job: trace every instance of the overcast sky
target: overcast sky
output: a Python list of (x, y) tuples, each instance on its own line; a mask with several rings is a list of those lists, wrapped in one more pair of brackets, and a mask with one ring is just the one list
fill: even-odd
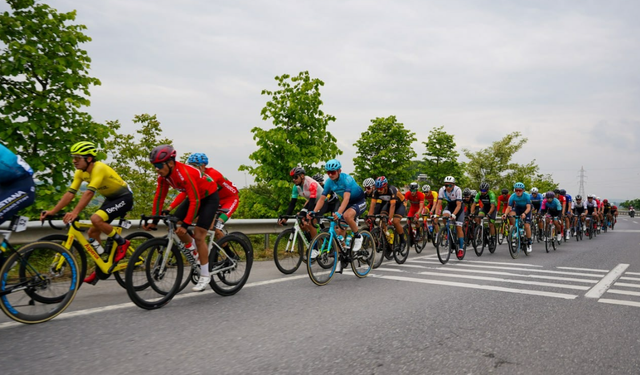
[[(268, 97), (259, 95), (262, 89), (277, 90), (274, 76), (307, 70), (326, 84), (321, 90), (324, 111), (338, 118), (328, 129), (337, 137), (345, 172), (353, 171), (354, 143), (374, 118), (394, 115), (419, 138), (414, 145), (420, 157), (430, 129), (441, 125), (455, 137), (458, 147), (479, 150), (517, 129), (530, 140), (513, 159), (521, 164), (536, 159), (542, 173), (548, 173), (574, 196), (577, 192), (580, 166), (586, 169), (586, 192), (610, 198), (638, 198), (640, 181), (640, 48), (640, 1), (502, 1), (498, 0), (440, 1), (168, 1), (115, 0), (87, 1), (56, 0), (49, 3), (62, 12), (77, 9), (77, 22), (86, 25), (93, 41), (83, 46), (93, 60), (90, 74), (103, 82), (92, 90), (90, 112), (98, 122), (119, 119), (125, 132), (134, 132), (133, 115), (144, 113), (156, 114), (167, 137), (173, 139), (178, 152), (206, 152), (212, 164), (240, 187), (253, 180), (236, 169), (249, 162), (248, 155), (256, 149), (250, 128), (271, 126), (259, 116)], [(0, 11), (9, 8), (3, 1)]]

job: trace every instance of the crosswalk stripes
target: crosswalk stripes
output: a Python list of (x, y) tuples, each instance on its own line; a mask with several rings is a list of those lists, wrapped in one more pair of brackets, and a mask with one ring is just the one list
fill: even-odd
[[(477, 260), (465, 260), (461, 262), (451, 262), (443, 265), (437, 260), (436, 255), (432, 254), (409, 259), (405, 264), (397, 264), (393, 262), (384, 263), (372, 273), (373, 277), (390, 280), (495, 291), (568, 299), (584, 298), (589, 294), (603, 303), (640, 307), (640, 299), (627, 301), (617, 297), (631, 298), (640, 297), (640, 272), (624, 272), (629, 265), (621, 264), (610, 270), (573, 267), (561, 267), (549, 268), (538, 265), (520, 263), (496, 262)], [(607, 294), (607, 298), (602, 298), (602, 294)]]

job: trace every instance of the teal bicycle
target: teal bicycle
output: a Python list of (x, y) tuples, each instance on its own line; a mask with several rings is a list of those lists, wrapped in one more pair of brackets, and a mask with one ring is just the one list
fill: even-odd
[[(363, 278), (367, 276), (373, 267), (376, 251), (375, 243), (370, 232), (365, 230), (359, 232), (362, 238), (362, 245), (360, 249), (356, 251), (352, 250), (355, 242), (352, 234), (348, 234), (346, 242), (337, 234), (336, 229), (337, 220), (331, 217), (321, 219), (330, 223), (328, 232), (321, 232), (313, 239), (307, 251), (307, 268), (310, 279), (317, 285), (321, 286), (327, 284), (336, 272), (338, 262), (341, 262), (342, 269), (350, 263), (353, 272), (359, 278)], [(347, 225), (344, 220), (340, 219), (339, 224)]]
[(527, 246), (527, 240), (525, 234), (524, 224), (519, 215), (515, 215), (515, 224), (511, 228), (508, 235), (507, 240), (510, 255), (513, 259), (517, 259), (522, 251), (528, 257)]

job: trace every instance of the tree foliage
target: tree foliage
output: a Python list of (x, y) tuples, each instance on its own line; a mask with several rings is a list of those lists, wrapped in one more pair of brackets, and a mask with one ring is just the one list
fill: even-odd
[(416, 141), (415, 133), (405, 128), (403, 124), (398, 122), (394, 115), (384, 118), (379, 117), (371, 120), (371, 124), (366, 131), (362, 133), (356, 144), (357, 150), (357, 156), (353, 160), (355, 167), (355, 173), (357, 180), (362, 181), (366, 178), (371, 177), (386, 176), (392, 185), (403, 186), (412, 180), (411, 159), (417, 155), (412, 147), (412, 143)]
[[(247, 171), (254, 176), (258, 187), (267, 184), (278, 207), (286, 202), (290, 196), (291, 184), (289, 173), (292, 168), (299, 165), (304, 167), (308, 176), (320, 171), (322, 163), (342, 153), (337, 146), (336, 139), (327, 129), (330, 122), (335, 121), (335, 117), (325, 113), (321, 110), (322, 103), (320, 89), (324, 84), (320, 79), (310, 77), (309, 73), (305, 71), (294, 77), (286, 74), (275, 78), (279, 87), (277, 91), (263, 90), (261, 94), (270, 97), (261, 113), (263, 120), (271, 120), (273, 127), (266, 129), (255, 127), (251, 130), (259, 148), (248, 157), (257, 165), (253, 166), (243, 165), (238, 169)], [(241, 206), (248, 204), (249, 199), (245, 199)]]
[[(106, 148), (109, 152), (110, 159), (108, 163), (128, 184), (134, 194), (135, 204), (128, 217), (134, 218), (139, 217), (141, 213), (150, 214), (156, 189), (158, 175), (153, 166), (149, 161), (150, 150), (161, 144), (172, 144), (171, 140), (161, 137), (162, 130), (160, 124), (155, 115), (144, 114), (134, 116), (133, 123), (141, 125), (135, 134), (118, 134), (107, 141)], [(116, 130), (121, 126), (119, 121), (107, 121), (107, 125)]]
[(427, 182), (434, 188), (442, 186), (445, 176), (454, 176), (458, 185), (465, 186), (465, 178), (464, 174), (465, 164), (458, 161), (459, 154), (456, 150), (455, 136), (444, 131), (444, 126), (433, 128), (429, 134), (426, 142), (423, 142), (426, 148), (424, 155), (424, 172), (427, 176)]
[(527, 138), (523, 138), (520, 132), (514, 132), (507, 135), (500, 140), (496, 141), (489, 147), (476, 152), (472, 152), (467, 149), (462, 150), (469, 160), (466, 170), (471, 186), (478, 188), (481, 182), (485, 182), (489, 183), (490, 187), (497, 190), (504, 188), (512, 189), (514, 183), (519, 182), (523, 182), (528, 190), (535, 185), (540, 191), (552, 190), (557, 187), (550, 175), (541, 174), (537, 165), (534, 160), (529, 163), (524, 165), (512, 162), (513, 155), (519, 151), (527, 142)]
[(68, 185), (74, 169), (69, 156), (69, 147), (80, 140), (94, 141), (99, 147), (113, 133), (108, 127), (94, 122), (88, 113), (80, 111), (82, 107), (89, 106), (89, 86), (101, 84), (99, 80), (88, 75), (91, 61), (86, 51), (80, 48), (80, 44), (92, 40), (82, 32), (87, 28), (83, 25), (72, 24), (76, 16), (76, 12), (60, 13), (45, 4), (40, 4), (32, 0), (6, 0), (12, 11), (0, 14), (0, 121), (0, 138), (26, 160), (36, 172), (34, 178), (39, 181), (36, 202), (26, 213), (32, 216), (41, 210), (50, 208), (59, 198), (62, 190)]
[(625, 201), (621, 203), (620, 202), (620, 206), (626, 209), (628, 209), (630, 205), (631, 206), (635, 208), (640, 207), (640, 198), (636, 199), (634, 199)]
[(273, 218), (284, 213), (287, 206), (284, 202), (274, 199), (274, 189), (267, 182), (261, 182), (239, 190), (239, 204), (238, 208), (234, 214), (234, 218), (244, 219), (261, 218)]

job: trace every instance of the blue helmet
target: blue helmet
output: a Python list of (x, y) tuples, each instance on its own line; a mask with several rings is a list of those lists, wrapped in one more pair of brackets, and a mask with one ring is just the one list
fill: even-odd
[(327, 161), (325, 165), (325, 170), (328, 171), (336, 171), (340, 169), (341, 169), (341, 163), (336, 159), (332, 159), (328, 161)]
[(514, 184), (513, 188), (516, 189), (523, 189), (524, 191), (525, 186), (522, 182), (518, 182)]
[(388, 182), (387, 178), (384, 176), (379, 176), (375, 181), (375, 186), (377, 189), (381, 189), (387, 186)]
[(203, 153), (195, 153), (190, 155), (187, 161), (188, 164), (205, 165), (205, 167), (208, 163), (208, 157)]

